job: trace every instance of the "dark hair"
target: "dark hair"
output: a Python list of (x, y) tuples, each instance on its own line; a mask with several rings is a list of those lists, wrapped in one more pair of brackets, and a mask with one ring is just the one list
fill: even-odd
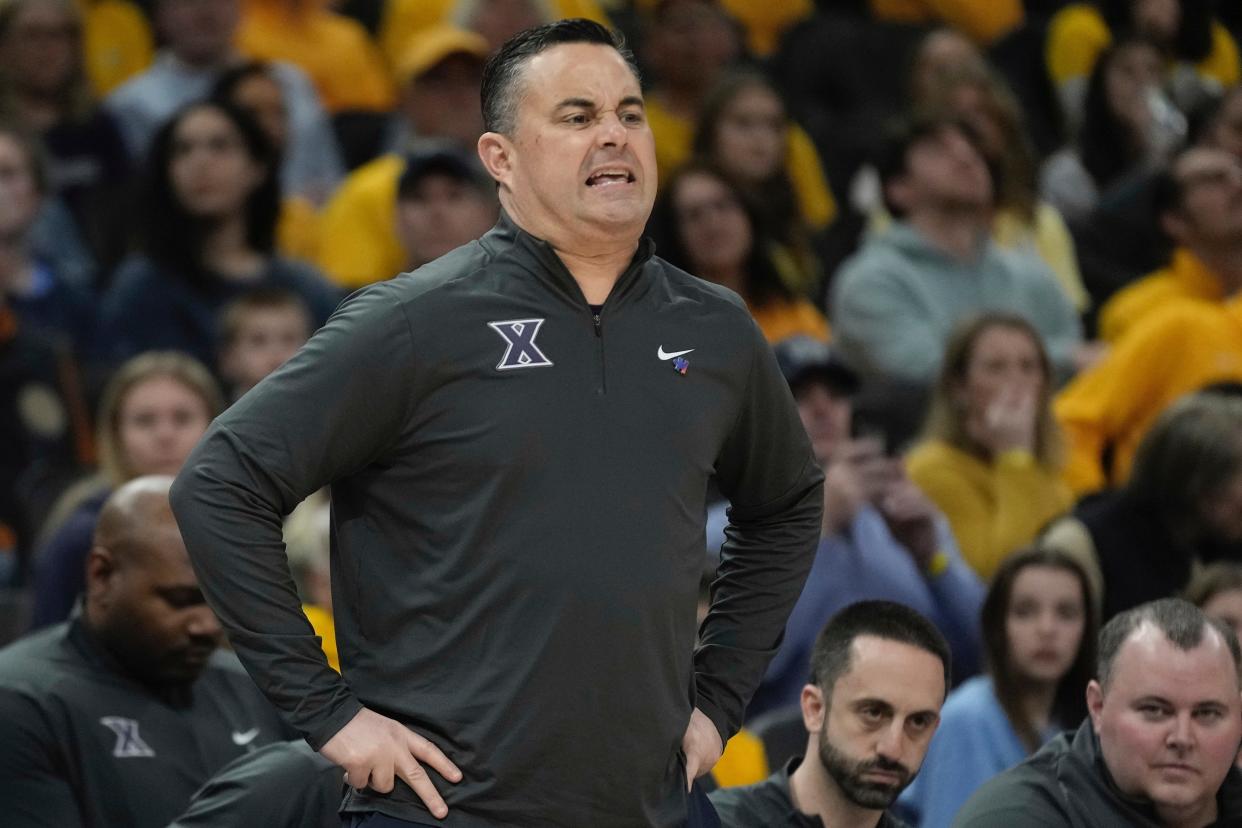
[[(1215, 0), (1178, 0), (1181, 14), (1178, 30), (1169, 46), (1173, 53), (1173, 57), (1193, 63), (1198, 63), (1207, 57), (1212, 49), (1212, 25), (1215, 8)], [(1114, 37), (1141, 34), (1134, 25), (1133, 10), (1136, 0), (1098, 0), (1101, 14)]]
[(1107, 689), (1116, 656), (1129, 638), (1144, 624), (1151, 624), (1157, 627), (1174, 647), (1182, 651), (1194, 650), (1203, 643), (1205, 631), (1210, 628), (1220, 635), (1228, 648), (1235, 668), (1235, 678), (1242, 686), (1242, 651), (1234, 631), (1230, 626), (1207, 616), (1197, 606), (1179, 598), (1166, 598), (1146, 603), (1118, 614), (1105, 625), (1099, 636), (1098, 657), (1098, 680), (1103, 688)]
[(1199, 524), (1203, 504), (1217, 494), (1242, 471), (1242, 397), (1220, 392), (1198, 392), (1181, 398), (1165, 409), (1140, 442), (1124, 491), (1139, 506), (1163, 517), (1166, 523), (1183, 533), (1192, 533)]
[(738, 203), (746, 216), (752, 232), (752, 244), (743, 268), (745, 272), (745, 299), (758, 308), (772, 301), (793, 300), (793, 295), (782, 279), (771, 257), (775, 242), (766, 224), (767, 218), (747, 191), (716, 165), (706, 160), (694, 159), (678, 168), (663, 185), (653, 210), (649, 226), (662, 258), (674, 265), (693, 274), (695, 269), (685, 245), (675, 204), (675, 197), (682, 180), (693, 175), (706, 175), (718, 180)]
[(908, 172), (908, 159), (910, 151), (918, 144), (947, 130), (957, 131), (973, 145), (987, 166), (995, 186), (996, 173), (982, 148), (977, 135), (971, 126), (961, 119), (947, 114), (924, 112), (918, 112), (910, 116), (896, 119), (888, 124), (873, 157), (873, 162), (881, 183), (881, 190), (885, 206), (891, 215), (899, 219), (904, 217), (905, 211), (901, 206), (892, 202), (888, 194), (888, 186), (890, 182)]
[[(696, 130), (692, 142), (693, 152), (700, 157), (711, 160), (719, 166), (721, 161), (717, 148), (721, 123), (726, 112), (738, 96), (749, 88), (760, 87), (779, 100), (788, 124), (789, 108), (779, 90), (765, 74), (753, 68), (738, 68), (727, 71), (706, 95), (700, 108)], [(793, 183), (782, 158), (771, 176), (750, 188), (767, 215), (771, 232), (783, 243), (793, 244), (798, 231), (804, 224)]]
[(981, 611), (981, 620), (986, 668), (991, 677), (996, 697), (1015, 731), (1029, 752), (1034, 752), (1042, 744), (1038, 730), (1023, 708), (1021, 680), (1010, 660), (1010, 645), (1007, 632), (1007, 618), (1012, 602), (1013, 589), (1020, 574), (1031, 567), (1047, 567), (1069, 572), (1078, 580), (1083, 606), (1083, 633), (1075, 659), (1056, 687), (1051, 713), (1052, 721), (1064, 728), (1074, 727), (1086, 716), (1085, 687), (1094, 674), (1096, 639), (1099, 621), (1088, 575), (1078, 561), (1066, 553), (1050, 549), (1026, 548), (1007, 557), (994, 574)]
[(902, 604), (881, 600), (867, 600), (851, 604), (833, 615), (817, 638), (811, 657), (810, 683), (817, 685), (829, 698), (836, 683), (851, 667), (853, 641), (860, 636), (871, 636), (910, 645), (935, 655), (942, 662), (946, 693), (951, 681), (951, 657), (948, 644), (937, 628), (918, 612)]
[(625, 45), (624, 37), (593, 21), (581, 18), (571, 18), (527, 29), (510, 38), (487, 62), (483, 70), (481, 85), (481, 102), (485, 131), (511, 134), (516, 125), (518, 104), (523, 91), (520, 87), (523, 68), (530, 59), (556, 45), (575, 43), (593, 43), (611, 47), (619, 53), (636, 77), (640, 75), (634, 55)]
[(1083, 165), (1101, 192), (1142, 160), (1145, 152), (1144, 137), (1136, 132), (1113, 111), (1108, 92), (1107, 76), (1113, 63), (1123, 52), (1136, 47), (1159, 49), (1149, 40), (1138, 37), (1129, 37), (1113, 43), (1099, 55), (1089, 79), (1085, 98), (1083, 119), (1077, 141), (1079, 154)]
[(34, 182), (36, 190), (43, 196), (49, 192), (49, 164), (46, 151), (42, 142), (34, 132), (18, 121), (0, 117), (0, 136), (12, 140), (24, 156), (30, 174)]
[(212, 100), (190, 104), (167, 121), (154, 138), (148, 158), (138, 211), (140, 247), (157, 264), (196, 284), (206, 285), (216, 277), (207, 271), (203, 258), (203, 247), (212, 228), (186, 211), (177, 196), (171, 181), (170, 172), (175, 134), (181, 123), (190, 115), (200, 110), (209, 109), (224, 115), (238, 132), (249, 156), (264, 169), (262, 179), (248, 197), (244, 207), (246, 245), (262, 254), (270, 254), (274, 248), (275, 230), (280, 207), (280, 196), (276, 155), (268, 137), (249, 114), (229, 102)]
[(295, 292), (285, 288), (265, 287), (258, 287), (245, 292), (224, 306), (217, 315), (219, 349), (224, 350), (233, 345), (247, 316), (254, 311), (289, 310), (298, 313), (304, 320), (308, 336), (313, 327), (310, 311), (305, 301)]
[(1181, 597), (1193, 604), (1201, 609), (1219, 594), (1242, 589), (1242, 564), (1232, 561), (1217, 561), (1206, 565), (1193, 574)]

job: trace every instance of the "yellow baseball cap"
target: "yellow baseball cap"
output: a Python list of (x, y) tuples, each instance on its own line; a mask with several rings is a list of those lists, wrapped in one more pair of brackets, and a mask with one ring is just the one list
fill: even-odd
[(447, 24), (438, 24), (418, 31), (410, 38), (397, 63), (396, 77), (399, 84), (404, 85), (421, 76), (451, 55), (465, 54), (483, 61), (489, 56), (488, 42), (479, 34)]

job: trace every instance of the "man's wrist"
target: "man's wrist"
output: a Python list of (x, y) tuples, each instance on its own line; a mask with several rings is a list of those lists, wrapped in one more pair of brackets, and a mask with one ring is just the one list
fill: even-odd
[(950, 566), (951, 560), (948, 554), (942, 550), (937, 550), (927, 561), (924, 567), (924, 573), (930, 578), (934, 578), (943, 574)]

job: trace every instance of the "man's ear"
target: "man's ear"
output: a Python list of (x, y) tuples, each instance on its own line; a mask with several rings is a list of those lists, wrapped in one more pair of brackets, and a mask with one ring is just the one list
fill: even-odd
[(822, 690), (816, 684), (808, 683), (802, 689), (800, 697), (800, 703), (804, 725), (808, 733), (817, 733), (821, 731), (827, 714), (827, 708)]
[(1098, 734), (1100, 727), (1100, 718), (1104, 701), (1104, 693), (1102, 687), (1098, 681), (1093, 679), (1088, 684), (1086, 690), (1086, 700), (1088, 712), (1092, 722), (1094, 730)]
[(484, 167), (493, 179), (503, 185), (511, 187), (513, 174), (514, 149), (512, 143), (505, 135), (495, 132), (484, 132), (477, 141), (477, 152)]
[(883, 199), (886, 206), (890, 204), (895, 206), (903, 212), (908, 211), (911, 192), (907, 176), (903, 174), (895, 176), (882, 184)]
[(111, 550), (98, 544), (94, 544), (88, 554), (85, 566), (85, 582), (87, 598), (93, 601), (102, 601), (106, 603), (110, 598), (115, 589), (115, 583), (118, 570), (115, 557)]

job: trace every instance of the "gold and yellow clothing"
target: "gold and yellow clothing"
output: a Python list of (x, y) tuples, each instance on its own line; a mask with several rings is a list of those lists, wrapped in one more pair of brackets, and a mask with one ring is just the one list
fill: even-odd
[[(1070, 453), (1064, 476), (1073, 491), (1079, 495), (1125, 482), (1138, 444), (1156, 417), (1178, 397), (1219, 381), (1242, 381), (1242, 297), (1217, 303), (1182, 300), (1154, 312), (1134, 326), (1100, 363), (1076, 377), (1057, 397), (1053, 409), (1068, 438)], [(1106, 447), (1112, 450), (1112, 468), (1105, 470), (1102, 459)]]
[(321, 647), (324, 652), (331, 667), (339, 673), (340, 668), (334, 624), (334, 619), (330, 611), (317, 605), (309, 604), (304, 604), (302, 608), (316, 635), (321, 638)]
[[(454, 12), (459, 0), (388, 0), (377, 37), (382, 51), (390, 66), (396, 66), (410, 37), (422, 29), (444, 22), (462, 25), (464, 21), (453, 21)], [(559, 19), (583, 17), (611, 27), (611, 22), (595, 0), (552, 0), (551, 5)]]
[(372, 161), (350, 174), (324, 208), (320, 216), (316, 263), (335, 282), (345, 288), (352, 289), (390, 278), (405, 269), (406, 255), (396, 235), (396, 201), (398, 180), (404, 168), (404, 160), (397, 154), (388, 154)]
[(1101, 309), (1098, 323), (1100, 339), (1114, 344), (1140, 320), (1156, 310), (1167, 306), (1171, 302), (1183, 299), (1218, 302), (1224, 298), (1224, 288), (1220, 280), (1200, 259), (1187, 249), (1178, 247), (1174, 252), (1169, 266), (1156, 271), (1125, 287), (1112, 296)]
[[(808, 134), (798, 124), (790, 124), (786, 157), (786, 170), (793, 187), (801, 216), (809, 228), (815, 231), (822, 230), (830, 224), (836, 216), (837, 206), (828, 184), (818, 153)], [(660, 180), (666, 180), (674, 170), (688, 160), (691, 154), (695, 127), (693, 120), (676, 115), (663, 106), (653, 97), (648, 97), (646, 103), (647, 117), (655, 138), (657, 166)]]
[(712, 770), (712, 776), (720, 788), (748, 785), (760, 782), (768, 776), (769, 772), (765, 749), (761, 740), (748, 730), (741, 729), (726, 743), (723, 754)]
[(1001, 246), (1008, 249), (1027, 249), (1039, 256), (1050, 269), (1066, 295), (1081, 314), (1090, 306), (1090, 297), (1083, 284), (1072, 236), (1059, 211), (1047, 202), (1040, 201), (1036, 203), (1033, 222), (1025, 219), (1012, 210), (997, 211), (993, 224), (994, 239)]
[(791, 336), (806, 335), (827, 343), (830, 338), (830, 330), (826, 318), (813, 304), (804, 299), (795, 299), (791, 301), (777, 300), (758, 307), (748, 304), (749, 310), (769, 343), (774, 344)]
[(764, 0), (760, 2), (753, 0), (721, 0), (721, 6), (737, 21), (743, 26), (747, 34), (747, 44), (751, 52), (760, 57), (766, 57), (776, 50), (781, 36), (789, 27), (814, 13), (814, 3), (810, 0)]
[(319, 219), (312, 202), (296, 195), (283, 199), (276, 229), (276, 240), (279, 251), (285, 256), (306, 261), (313, 261), (317, 256)]
[[(1058, 86), (1073, 78), (1085, 78), (1091, 74), (1098, 56), (1112, 42), (1112, 35), (1104, 19), (1095, 7), (1085, 4), (1073, 4), (1062, 9), (1054, 15), (1049, 23), (1045, 57), (1049, 75)], [(1195, 67), (1201, 75), (1215, 79), (1225, 88), (1237, 84), (1242, 75), (1237, 44), (1227, 30), (1217, 21), (1212, 22), (1212, 48), (1208, 56)]]
[(903, 0), (868, 0), (871, 12), (876, 19), (909, 24), (946, 24), (962, 32), (982, 45), (989, 45), (1019, 25), (1025, 16), (1021, 0)]
[(151, 63), (154, 53), (154, 41), (150, 26), (139, 7), (127, 0), (83, 0), (78, 5), (83, 21), (82, 44), (84, 67), (90, 86), (96, 97), (102, 98), (125, 81), (146, 69)]
[(300, 5), (294, 0), (247, 0), (236, 40), (237, 48), (249, 57), (266, 60), (282, 60), (297, 65), (307, 74), (318, 92), (325, 109), (331, 114), (343, 111), (387, 111), (395, 105), (395, 95), (388, 70), (380, 53), (363, 27), (355, 21), (321, 8)]
[(1072, 494), (1056, 472), (1041, 465), (1029, 452), (1019, 450), (1004, 452), (990, 462), (939, 440), (927, 440), (914, 447), (905, 458), (909, 476), (946, 516), (965, 560), (984, 580), (989, 579), (1006, 556), (1034, 540), (1041, 529), (1052, 519), (1068, 510), (1073, 504)]

